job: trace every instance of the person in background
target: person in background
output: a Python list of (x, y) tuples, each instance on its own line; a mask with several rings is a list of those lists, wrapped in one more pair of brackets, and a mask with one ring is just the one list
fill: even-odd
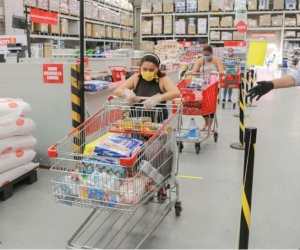
[(280, 78), (275, 79), (271, 81), (259, 81), (255, 87), (251, 88), (248, 92), (248, 96), (250, 97), (251, 101), (256, 97), (257, 102), (261, 97), (269, 92), (274, 89), (287, 88), (291, 87), (300, 86), (300, 69), (296, 70), (294, 70), (289, 73), (286, 75)]
[[(226, 56), (225, 54), (222, 58), (222, 62), (226, 69), (226, 75), (231, 74), (236, 74), (237, 72), (237, 67), (240, 63), (240, 59), (239, 58), (234, 56), (234, 52), (233, 48), (228, 48), (228, 51)], [(223, 97), (222, 102), (226, 102), (226, 101), (227, 91), (228, 93), (228, 102), (232, 102), (231, 98), (232, 96), (232, 91), (234, 91), (230, 88), (224, 88), (223, 91)]]
[[(217, 72), (220, 76), (224, 75), (224, 68), (222, 62), (222, 61), (219, 57), (213, 56), (213, 50), (212, 46), (208, 45), (203, 48), (203, 57), (197, 60), (191, 72), (192, 73), (204, 73)], [(211, 129), (211, 125), (214, 118), (214, 113), (213, 113), (206, 116), (204, 116), (205, 123), (201, 129), (203, 131), (207, 129), (210, 131)]]

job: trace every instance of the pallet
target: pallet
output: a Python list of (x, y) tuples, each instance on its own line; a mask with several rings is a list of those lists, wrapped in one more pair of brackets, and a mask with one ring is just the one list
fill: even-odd
[(36, 34), (42, 36), (49, 36), (49, 32), (35, 32), (32, 34)]
[(60, 36), (60, 34), (56, 33), (49, 33), (50, 36)]
[(61, 37), (69, 37), (69, 34), (60, 34)]
[(7, 200), (8, 199), (13, 196), (13, 189), (14, 185), (19, 184), (22, 182), (25, 182), (30, 185), (36, 182), (37, 180), (37, 171), (33, 169), (34, 170), (32, 170), (21, 176), (11, 182), (10, 182), (4, 186), (0, 187), (0, 200), (3, 201)]

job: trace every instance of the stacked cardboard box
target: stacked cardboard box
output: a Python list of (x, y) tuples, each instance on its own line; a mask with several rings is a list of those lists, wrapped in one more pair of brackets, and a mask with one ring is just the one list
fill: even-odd
[(298, 14), (296, 15), (297, 23), (297, 27), (300, 27), (300, 14)]
[(241, 41), (245, 40), (245, 33), (241, 33), (237, 31), (233, 31), (233, 40), (236, 41)]
[(61, 18), (60, 21), (60, 33), (62, 34), (66, 34), (70, 33), (68, 31), (68, 20), (66, 19)]
[(259, 0), (259, 10), (269, 10), (270, 1), (268, 0)]
[(232, 41), (233, 39), (232, 40), (233, 36), (233, 33), (232, 32), (228, 32), (222, 31), (221, 36), (221, 40), (224, 41)]
[(93, 11), (94, 7), (92, 3), (90, 2), (85, 2), (85, 18), (92, 19), (93, 19)]
[(143, 1), (142, 5), (141, 6), (141, 13), (146, 14), (151, 14), (152, 12), (152, 7), (151, 2)]
[(198, 0), (198, 12), (208, 12), (209, 10), (209, 1), (207, 0)]
[(151, 3), (153, 4), (152, 9), (153, 13), (162, 13), (163, 11), (163, 7), (162, 0), (155, 0)]
[(293, 18), (287, 17), (285, 17), (285, 26), (289, 26), (294, 27), (296, 26), (297, 22), (296, 18), (292, 17)]
[(92, 27), (92, 37), (97, 38), (101, 37), (100, 36), (100, 25), (94, 24), (93, 23), (91, 29)]
[(59, 25), (50, 25), (48, 26), (49, 32), (49, 33), (54, 34), (59, 34), (60, 33), (59, 30)]
[(60, 0), (59, 10), (61, 14), (69, 14), (69, 7), (68, 0)]
[(129, 26), (129, 14), (125, 13), (121, 13), (120, 16), (120, 24), (125, 26)]
[(129, 40), (133, 40), (133, 31), (130, 30), (129, 33)]
[(284, 0), (275, 0), (277, 1), (273, 1), (273, 10), (283, 10), (284, 8)]
[(188, 27), (188, 33), (189, 35), (193, 35), (196, 34), (196, 31), (195, 18), (189, 18)]
[(225, 16), (221, 18), (220, 26), (225, 28), (232, 27), (233, 27), (233, 17), (231, 16)]
[(276, 15), (278, 16), (273, 16), (272, 19), (272, 26), (275, 27), (281, 27), (283, 24), (283, 16), (281, 15)]
[(39, 9), (48, 10), (49, 8), (49, 4), (48, 0), (37, 0), (37, 6)]
[(108, 38), (112, 38), (112, 34), (113, 36), (112, 31), (112, 27), (108, 26), (106, 26), (105, 29), (105, 36)]
[(197, 24), (198, 30), (198, 34), (207, 34), (207, 18), (198, 18), (198, 26)]
[(219, 6), (214, 2), (216, 1), (212, 1), (211, 6), (211, 10), (212, 12), (217, 11), (221, 10), (219, 8)]
[(175, 34), (186, 34), (186, 21), (184, 19), (180, 19), (177, 21), (175, 21)]
[(219, 27), (220, 23), (219, 25), (219, 17), (212, 16), (211, 18), (210, 16), (209, 22), (209, 26), (212, 27)]
[(90, 23), (85, 23), (85, 36), (88, 37), (92, 37), (92, 24)]
[(43, 52), (44, 58), (51, 58), (52, 56), (52, 43), (44, 43), (43, 46)]
[(210, 31), (210, 40), (215, 41), (220, 41), (220, 31)]
[(121, 32), (121, 38), (124, 40), (129, 40), (129, 30), (125, 29), (122, 29)]
[(59, 0), (50, 0), (49, 3), (49, 11), (55, 12), (59, 12)]
[(106, 17), (106, 13), (105, 15), (106, 11), (105, 12), (106, 8), (100, 7), (98, 9), (99, 18), (99, 22), (100, 21), (104, 22)]
[(146, 35), (152, 35), (152, 21), (142, 21), (141, 34)]
[(154, 16), (153, 19), (153, 34), (162, 34), (162, 16)]
[(186, 12), (197, 12), (197, 0), (186, 0)]
[[(69, 0), (69, 11), (71, 15), (75, 16), (79, 16), (80, 2), (77, 0)], [(53, 0), (49, 0), (50, 3)]]
[(297, 2), (296, 0), (286, 0), (285, 3), (285, 9), (288, 10), (296, 10)]
[(173, 0), (163, 0), (163, 12), (166, 13), (173, 13), (174, 11), (174, 5)]
[(92, 19), (97, 20), (99, 20), (99, 10), (97, 6), (93, 6), (92, 13)]
[(48, 32), (48, 24), (38, 23), (34, 23), (33, 28), (34, 28), (34, 32)]
[[(118, 24), (122, 23), (121, 22), (121, 14), (117, 12), (112, 10), (108, 10), (109, 14), (109, 18), (110, 22)], [(128, 22), (128, 14), (125, 14), (125, 24), (128, 24), (129, 20)]]
[(175, 12), (178, 13), (185, 13), (186, 8), (186, 4), (185, 0), (174, 0), (175, 8)]
[(286, 38), (295, 38), (296, 36), (296, 31), (285, 31), (284, 36)]
[(27, 5), (29, 7), (36, 7), (37, 5), (37, 0), (24, 0), (24, 5)]
[(258, 26), (258, 20), (254, 19), (248, 19), (248, 27), (251, 28), (257, 28)]
[(133, 27), (133, 15), (131, 14), (129, 14), (129, 26), (132, 27)]
[(101, 38), (105, 38), (105, 26), (101, 25), (99, 27), (99, 37)]
[(263, 14), (265, 15), (260, 15), (259, 18), (259, 23), (260, 27), (267, 27), (271, 26), (271, 15), (269, 14)]
[(253, 10), (251, 11), (257, 10), (257, 0), (248, 0), (248, 10)]
[(113, 28), (112, 30), (114, 40), (115, 39), (121, 39), (121, 30), (118, 28)]
[(140, 49), (141, 51), (150, 52), (154, 52), (154, 47), (155, 49), (154, 44), (154, 42), (152, 41), (141, 41), (140, 44)]
[(172, 28), (172, 21), (173, 17), (170, 15), (165, 15), (164, 18), (164, 34), (171, 34), (173, 33)]

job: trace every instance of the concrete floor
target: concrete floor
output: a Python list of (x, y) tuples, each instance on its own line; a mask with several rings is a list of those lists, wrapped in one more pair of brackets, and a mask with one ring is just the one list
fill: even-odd
[[(231, 249), (235, 247), (241, 209), (241, 189), (243, 170), (244, 151), (231, 149), (229, 145), (234, 142), (238, 142), (238, 119), (232, 116), (238, 112), (230, 107), (223, 109), (218, 106), (219, 132), (219, 139), (216, 144), (212, 138), (202, 144), (200, 154), (196, 155), (192, 144), (187, 144), (180, 156), (180, 175), (195, 176), (201, 176), (204, 180), (180, 178), (180, 196), (184, 208), (180, 217), (176, 217), (173, 210), (166, 218), (144, 247), (149, 248), (167, 248), (171, 249), (194, 248), (202, 249), (222, 248)], [(246, 125), (254, 126), (258, 128), (253, 189), (251, 228), (249, 248), (300, 248), (300, 180), (300, 158), (298, 154), (300, 147), (300, 120), (299, 109), (300, 91), (296, 88), (273, 91), (259, 101), (256, 108), (248, 108), (249, 122), (245, 121)], [(89, 209), (59, 205), (52, 200), (51, 179), (55, 173), (45, 170), (38, 170), (38, 182), (30, 186), (24, 185), (16, 188), (13, 197), (4, 202), (0, 202), (0, 248), (13, 248), (52, 249), (65, 248), (68, 239), (90, 212)], [(279, 72), (271, 72), (260, 68), (258, 78), (263, 79), (281, 76)], [(197, 118), (198, 124), (202, 126), (202, 118)], [(185, 122), (190, 120), (186, 117)]]

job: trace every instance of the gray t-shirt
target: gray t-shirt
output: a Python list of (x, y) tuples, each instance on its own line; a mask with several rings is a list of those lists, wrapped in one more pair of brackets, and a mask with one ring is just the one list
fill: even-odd
[(295, 86), (300, 86), (300, 69), (296, 70), (291, 70), (291, 72), (287, 74), (290, 76), (294, 79), (295, 83)]

